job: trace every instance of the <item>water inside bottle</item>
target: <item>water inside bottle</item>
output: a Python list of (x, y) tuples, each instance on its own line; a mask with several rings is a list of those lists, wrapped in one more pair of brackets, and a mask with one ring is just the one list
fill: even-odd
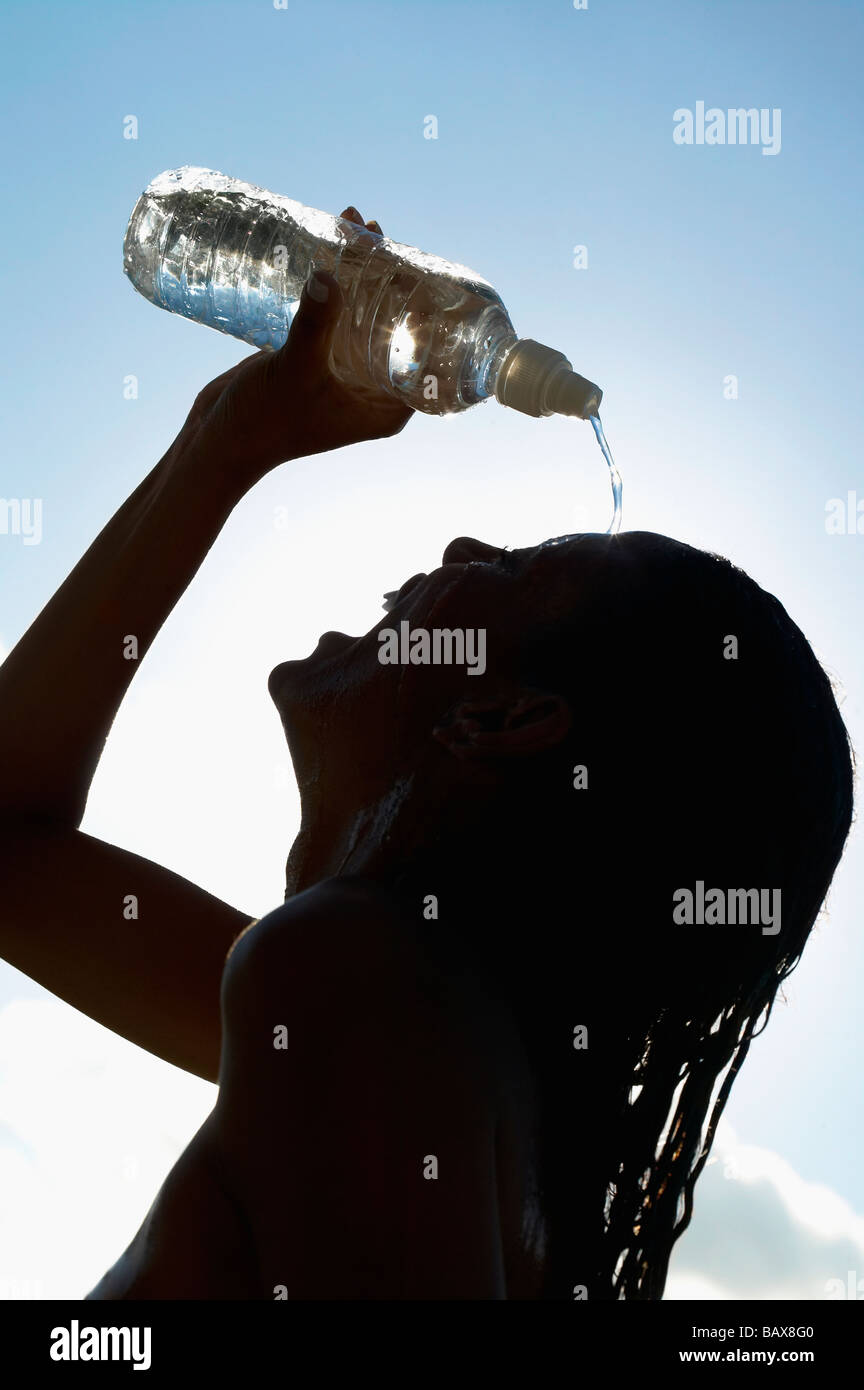
[(232, 335), (259, 348), (280, 348), (286, 339), (312, 264), (338, 275), (346, 305), (332, 342), (331, 366), (336, 376), (389, 390), (407, 405), (425, 413), (442, 415), (463, 410), (492, 394), (494, 383), (489, 377), (498, 343), (516, 336), (498, 292), (475, 271), (394, 241), (346, 219), (337, 218), (209, 170), (186, 168), (167, 171), (151, 182), (136, 205), (124, 241), (124, 269), (139, 292), (159, 306)]

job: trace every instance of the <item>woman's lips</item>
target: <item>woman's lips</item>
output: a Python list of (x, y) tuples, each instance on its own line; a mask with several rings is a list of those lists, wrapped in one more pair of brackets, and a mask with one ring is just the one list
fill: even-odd
[[(440, 582), (431, 586), (425, 597), (436, 601), (446, 589), (450, 587), (458, 575), (444, 572), (456, 570), (460, 574), (467, 567), (463, 564), (451, 564), (440, 568), (431, 575), (424, 572), (417, 573), (404, 583), (399, 590), (388, 593), (384, 597), (389, 600), (384, 625), (392, 615), (394, 608), (422, 585), (424, 581), (440, 576)], [(353, 637), (338, 631), (328, 631), (321, 635), (313, 655), (325, 656), (338, 655), (364, 639), (359, 637)], [(377, 633), (383, 625), (380, 618), (371, 629), (371, 633)]]
[(326, 631), (319, 639), (316, 650), (324, 656), (343, 651), (360, 639), (338, 631)]
[(420, 572), (412, 577), (402, 585), (400, 589), (395, 591), (387, 591), (383, 596), (385, 601), (383, 605), (386, 611), (390, 611), (420, 583), (429, 576), (424, 572)]
[[(373, 626), (369, 633), (362, 637), (351, 636), (343, 632), (330, 630), (321, 635), (315, 648), (308, 657), (293, 660), (283, 663), (272, 671), (268, 683), (272, 698), (277, 699), (282, 689), (304, 664), (312, 661), (339, 657), (351, 648), (375, 640), (382, 627), (386, 626), (391, 617), (389, 612)], [(457, 581), (467, 566), (461, 563), (452, 562), (428, 574), (422, 571), (404, 583), (398, 591), (394, 591), (394, 597), (398, 602), (414, 591), (426, 580), (430, 581), (420, 601), (424, 612), (432, 612), (445, 592)]]

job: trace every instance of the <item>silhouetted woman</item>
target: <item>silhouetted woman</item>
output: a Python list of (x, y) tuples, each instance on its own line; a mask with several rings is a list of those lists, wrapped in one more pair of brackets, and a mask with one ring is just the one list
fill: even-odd
[[(388, 614), (363, 638), (327, 633), (312, 656), (280, 666), (269, 678), (299, 780), (303, 821), (288, 861), (286, 903), (257, 923), (174, 874), (79, 831), (90, 783), (112, 721), (138, 663), (124, 658), (132, 634), (142, 657), (236, 503), (267, 471), (288, 460), (399, 432), (411, 413), (393, 398), (340, 383), (329, 370), (330, 339), (343, 300), (326, 274), (306, 290), (284, 349), (250, 357), (205, 388), (171, 449), (111, 521), (0, 669), (2, 940), (5, 958), (83, 1012), (166, 1060), (220, 1084), (216, 1107), (170, 1173), (134, 1241), (89, 1297), (255, 1299), (660, 1298), (672, 1245), (690, 1218), (694, 1188), (730, 1086), (784, 979), (796, 963), (825, 896), (851, 823), (852, 769), (847, 737), (827, 678), (783, 606), (728, 562), (656, 534), (589, 535), (510, 553), (466, 538), (448, 545), (439, 568), (404, 585)], [(412, 630), (485, 632), (486, 671), (472, 675), (460, 664), (381, 664), (379, 631), (405, 620)], [(126, 895), (138, 896), (140, 921), (123, 919)]]

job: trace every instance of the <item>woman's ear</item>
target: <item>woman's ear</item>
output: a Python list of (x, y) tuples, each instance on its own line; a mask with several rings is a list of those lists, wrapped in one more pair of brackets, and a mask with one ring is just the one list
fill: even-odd
[(558, 745), (572, 726), (572, 712), (566, 700), (558, 693), (524, 690), (517, 693), (458, 702), (444, 721), (433, 729), (433, 736), (458, 758), (485, 761), (535, 755)]

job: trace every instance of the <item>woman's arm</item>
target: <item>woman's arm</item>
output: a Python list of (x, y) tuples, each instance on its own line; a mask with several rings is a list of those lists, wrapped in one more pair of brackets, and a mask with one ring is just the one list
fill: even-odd
[[(336, 281), (326, 276), (327, 299), (304, 293), (285, 348), (252, 355), (204, 388), (172, 448), (114, 516), (0, 668), (0, 950), (6, 959), (94, 1018), (171, 1061), (215, 1080), (219, 1053), (218, 987), (226, 952), (249, 918), (160, 867), (80, 833), (90, 783), (118, 707), (143, 656), (198, 568), (236, 503), (258, 480), (282, 461), (398, 432), (412, 413), (387, 397), (352, 390), (337, 381), (329, 370), (330, 345), (342, 302)], [(124, 918), (124, 900), (133, 894), (139, 901), (138, 920)]]
[[(399, 432), (412, 412), (381, 392), (340, 384), (329, 370), (330, 345), (343, 300), (336, 281), (328, 275), (323, 282), (330, 298), (321, 301), (305, 291), (285, 346), (280, 351), (255, 353), (205, 387), (172, 448), (111, 520), (0, 668), (0, 825), (25, 819), (69, 826), (81, 823), (92, 777), (116, 712), (140, 661), (203, 560), (234, 506), (256, 482), (284, 461)], [(137, 643), (137, 659), (129, 659), (129, 638)]]
[(228, 470), (213, 470), (199, 450), (174, 445), (106, 526), (0, 668), (0, 822), (18, 827), (28, 819), (67, 827), (80, 826), (93, 776), (114, 717), (143, 656), (198, 568), (244, 489)]

